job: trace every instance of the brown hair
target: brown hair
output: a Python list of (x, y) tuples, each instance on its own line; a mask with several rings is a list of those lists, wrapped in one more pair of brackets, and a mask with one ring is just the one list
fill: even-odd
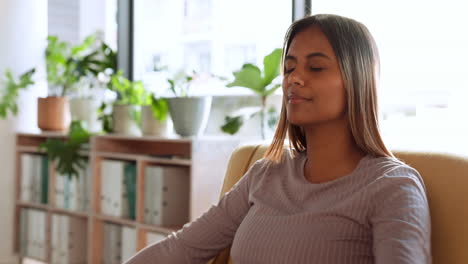
[[(366, 153), (376, 156), (394, 157), (385, 145), (380, 134), (378, 123), (377, 80), (379, 72), (379, 57), (377, 48), (374, 40), (367, 28), (362, 24), (352, 19), (335, 15), (321, 14), (306, 17), (295, 22), (290, 26), (285, 36), (282, 59), (282, 68), (284, 73), (284, 60), (291, 42), (296, 34), (314, 25), (318, 26), (328, 39), (337, 57), (345, 87), (347, 98), (347, 107), (348, 119), (351, 132), (357, 146)], [(280, 161), (283, 151), (286, 133), (289, 137), (289, 147), (294, 153), (306, 151), (306, 138), (302, 127), (288, 123), (285, 102), (283, 99), (279, 122), (272, 142), (265, 154), (265, 158), (276, 162)]]

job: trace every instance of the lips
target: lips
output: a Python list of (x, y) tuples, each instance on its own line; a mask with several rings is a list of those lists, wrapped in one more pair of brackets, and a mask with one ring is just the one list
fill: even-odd
[(297, 104), (305, 102), (312, 101), (312, 99), (301, 96), (294, 94), (289, 94), (287, 98), (288, 100), (287, 102), (290, 104)]

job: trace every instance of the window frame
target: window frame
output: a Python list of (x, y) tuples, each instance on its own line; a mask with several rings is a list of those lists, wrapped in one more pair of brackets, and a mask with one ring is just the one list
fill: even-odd
[[(134, 11), (134, 0), (117, 0), (117, 18), (118, 30), (117, 37), (118, 55), (117, 62), (118, 68), (122, 70), (124, 76), (130, 80), (134, 80), (134, 29), (134, 20), (135, 16)], [(312, 13), (311, 8), (312, 0), (292, 0), (292, 22)]]

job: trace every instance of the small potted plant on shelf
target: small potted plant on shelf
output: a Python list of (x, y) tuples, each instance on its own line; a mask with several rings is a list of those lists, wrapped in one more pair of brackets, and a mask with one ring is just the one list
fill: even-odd
[(23, 90), (34, 84), (32, 78), (35, 72), (35, 68), (33, 68), (24, 73), (19, 76), (18, 80), (15, 79), (11, 70), (7, 69), (4, 74), (4, 78), (3, 82), (4, 88), (0, 96), (0, 118), (3, 119), (7, 118), (9, 114), (15, 116), (18, 112), (17, 98), (18, 98), (20, 90)]
[(102, 126), (98, 114), (98, 109), (104, 96), (105, 88), (110, 79), (110, 76), (116, 72), (117, 62), (117, 56), (115, 51), (111, 48), (100, 38), (98, 33), (90, 36), (91, 43), (88, 49), (88, 53), (78, 60), (80, 69), (84, 74), (76, 85), (77, 89), (74, 90), (74, 94), (70, 100), (70, 110), (72, 120), (83, 120), (89, 131), (94, 132), (101, 131)]
[(169, 110), (176, 133), (182, 136), (194, 136), (200, 134), (205, 129), (208, 119), (211, 107), (212, 97), (210, 96), (190, 96), (190, 89), (195, 76), (196, 76), (196, 72), (194, 72), (190, 75), (182, 71), (176, 73), (172, 79), (167, 79), (170, 85), (170, 89), (175, 97), (167, 98), (169, 106)]
[(97, 115), (91, 116), (96, 112), (89, 109), (95, 109), (99, 106), (99, 102), (90, 98), (83, 99), (83, 91), (88, 87), (92, 87), (99, 74), (104, 72), (108, 69), (115, 70), (116, 60), (116, 54), (106, 44), (98, 40), (95, 34), (84, 39), (83, 43), (73, 47), (69, 43), (61, 41), (56, 36), (49, 36), (46, 51), (47, 80), (49, 84), (49, 96), (45, 98), (39, 98), (38, 105), (38, 126), (43, 130), (49, 130), (62, 131), (67, 128), (70, 120), (70, 104), (69, 99), (78, 94), (81, 98), (72, 101), (72, 118), (85, 120), (89, 126), (94, 127), (93, 122), (97, 119)]
[(166, 98), (159, 98), (153, 93), (147, 95), (145, 103), (142, 107), (142, 131), (144, 135), (160, 136), (163, 137), (168, 135), (169, 130), (168, 105)]
[(275, 49), (273, 52), (264, 57), (263, 64), (263, 72), (258, 66), (248, 63), (243, 65), (241, 69), (233, 73), (235, 80), (227, 85), (227, 87), (244, 87), (249, 89), (253, 92), (258, 95), (261, 102), (259, 107), (248, 107), (242, 108), (225, 117), (225, 122), (221, 128), (222, 131), (231, 135), (237, 133), (244, 123), (251, 118), (257, 115), (260, 115), (261, 137), (265, 140), (266, 128), (268, 127), (273, 128), (277, 121), (277, 111), (273, 108), (267, 109), (267, 98), (271, 95), (282, 85), (273, 81), (280, 75), (280, 66), (282, 51), (282, 49)]
[(118, 73), (112, 76), (108, 86), (109, 89), (117, 93), (117, 99), (113, 102), (112, 111), (112, 132), (115, 133), (133, 135), (140, 135), (141, 133), (140, 129), (141, 117), (141, 106), (144, 104), (145, 100), (148, 96), (141, 81), (131, 81), (124, 77), (122, 71), (119, 71)]

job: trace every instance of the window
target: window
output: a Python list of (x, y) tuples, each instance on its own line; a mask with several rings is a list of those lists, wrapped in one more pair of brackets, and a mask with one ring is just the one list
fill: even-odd
[[(232, 78), (232, 72), (239, 69), (244, 63), (249, 62), (262, 65), (264, 56), (271, 52), (275, 48), (280, 48), (287, 28), (291, 24), (292, 1), (276, 0), (238, 0), (234, 1), (222, 0), (142, 0), (134, 3), (134, 48), (133, 75), (135, 80), (142, 80), (148, 88), (166, 96), (168, 86), (166, 81), (167, 75), (182, 69), (188, 72), (195, 71), (201, 75), (201, 79), (192, 90), (194, 94), (226, 95), (231, 94), (250, 94), (250, 91), (240, 88), (225, 88), (225, 83), (209, 77), (213, 75)], [(168, 71), (160, 71), (167, 66)]]
[(381, 61), (380, 103), (383, 114), (382, 130), (386, 140), (392, 148), (428, 149), (468, 153), (468, 143), (466, 136), (468, 129), (466, 118), (468, 111), (466, 101), (468, 97), (468, 68), (466, 63), (468, 59), (468, 36), (465, 32), (467, 22), (464, 14), (468, 6), (464, 1), (453, 0), (441, 1), (430, 1), (420, 0), (406, 1), (402, 0), (388, 1), (358, 0), (312, 0), (312, 14), (331, 13), (354, 18), (367, 26), (373, 35), (379, 48)]
[(98, 31), (102, 32), (105, 42), (111, 46), (115, 50), (117, 47), (117, 23), (116, 19), (117, 7), (117, 0), (106, 0), (102, 1), (86, 0), (48, 0), (48, 34), (58, 36), (61, 40), (69, 42), (74, 45), (80, 43), (85, 37)]

